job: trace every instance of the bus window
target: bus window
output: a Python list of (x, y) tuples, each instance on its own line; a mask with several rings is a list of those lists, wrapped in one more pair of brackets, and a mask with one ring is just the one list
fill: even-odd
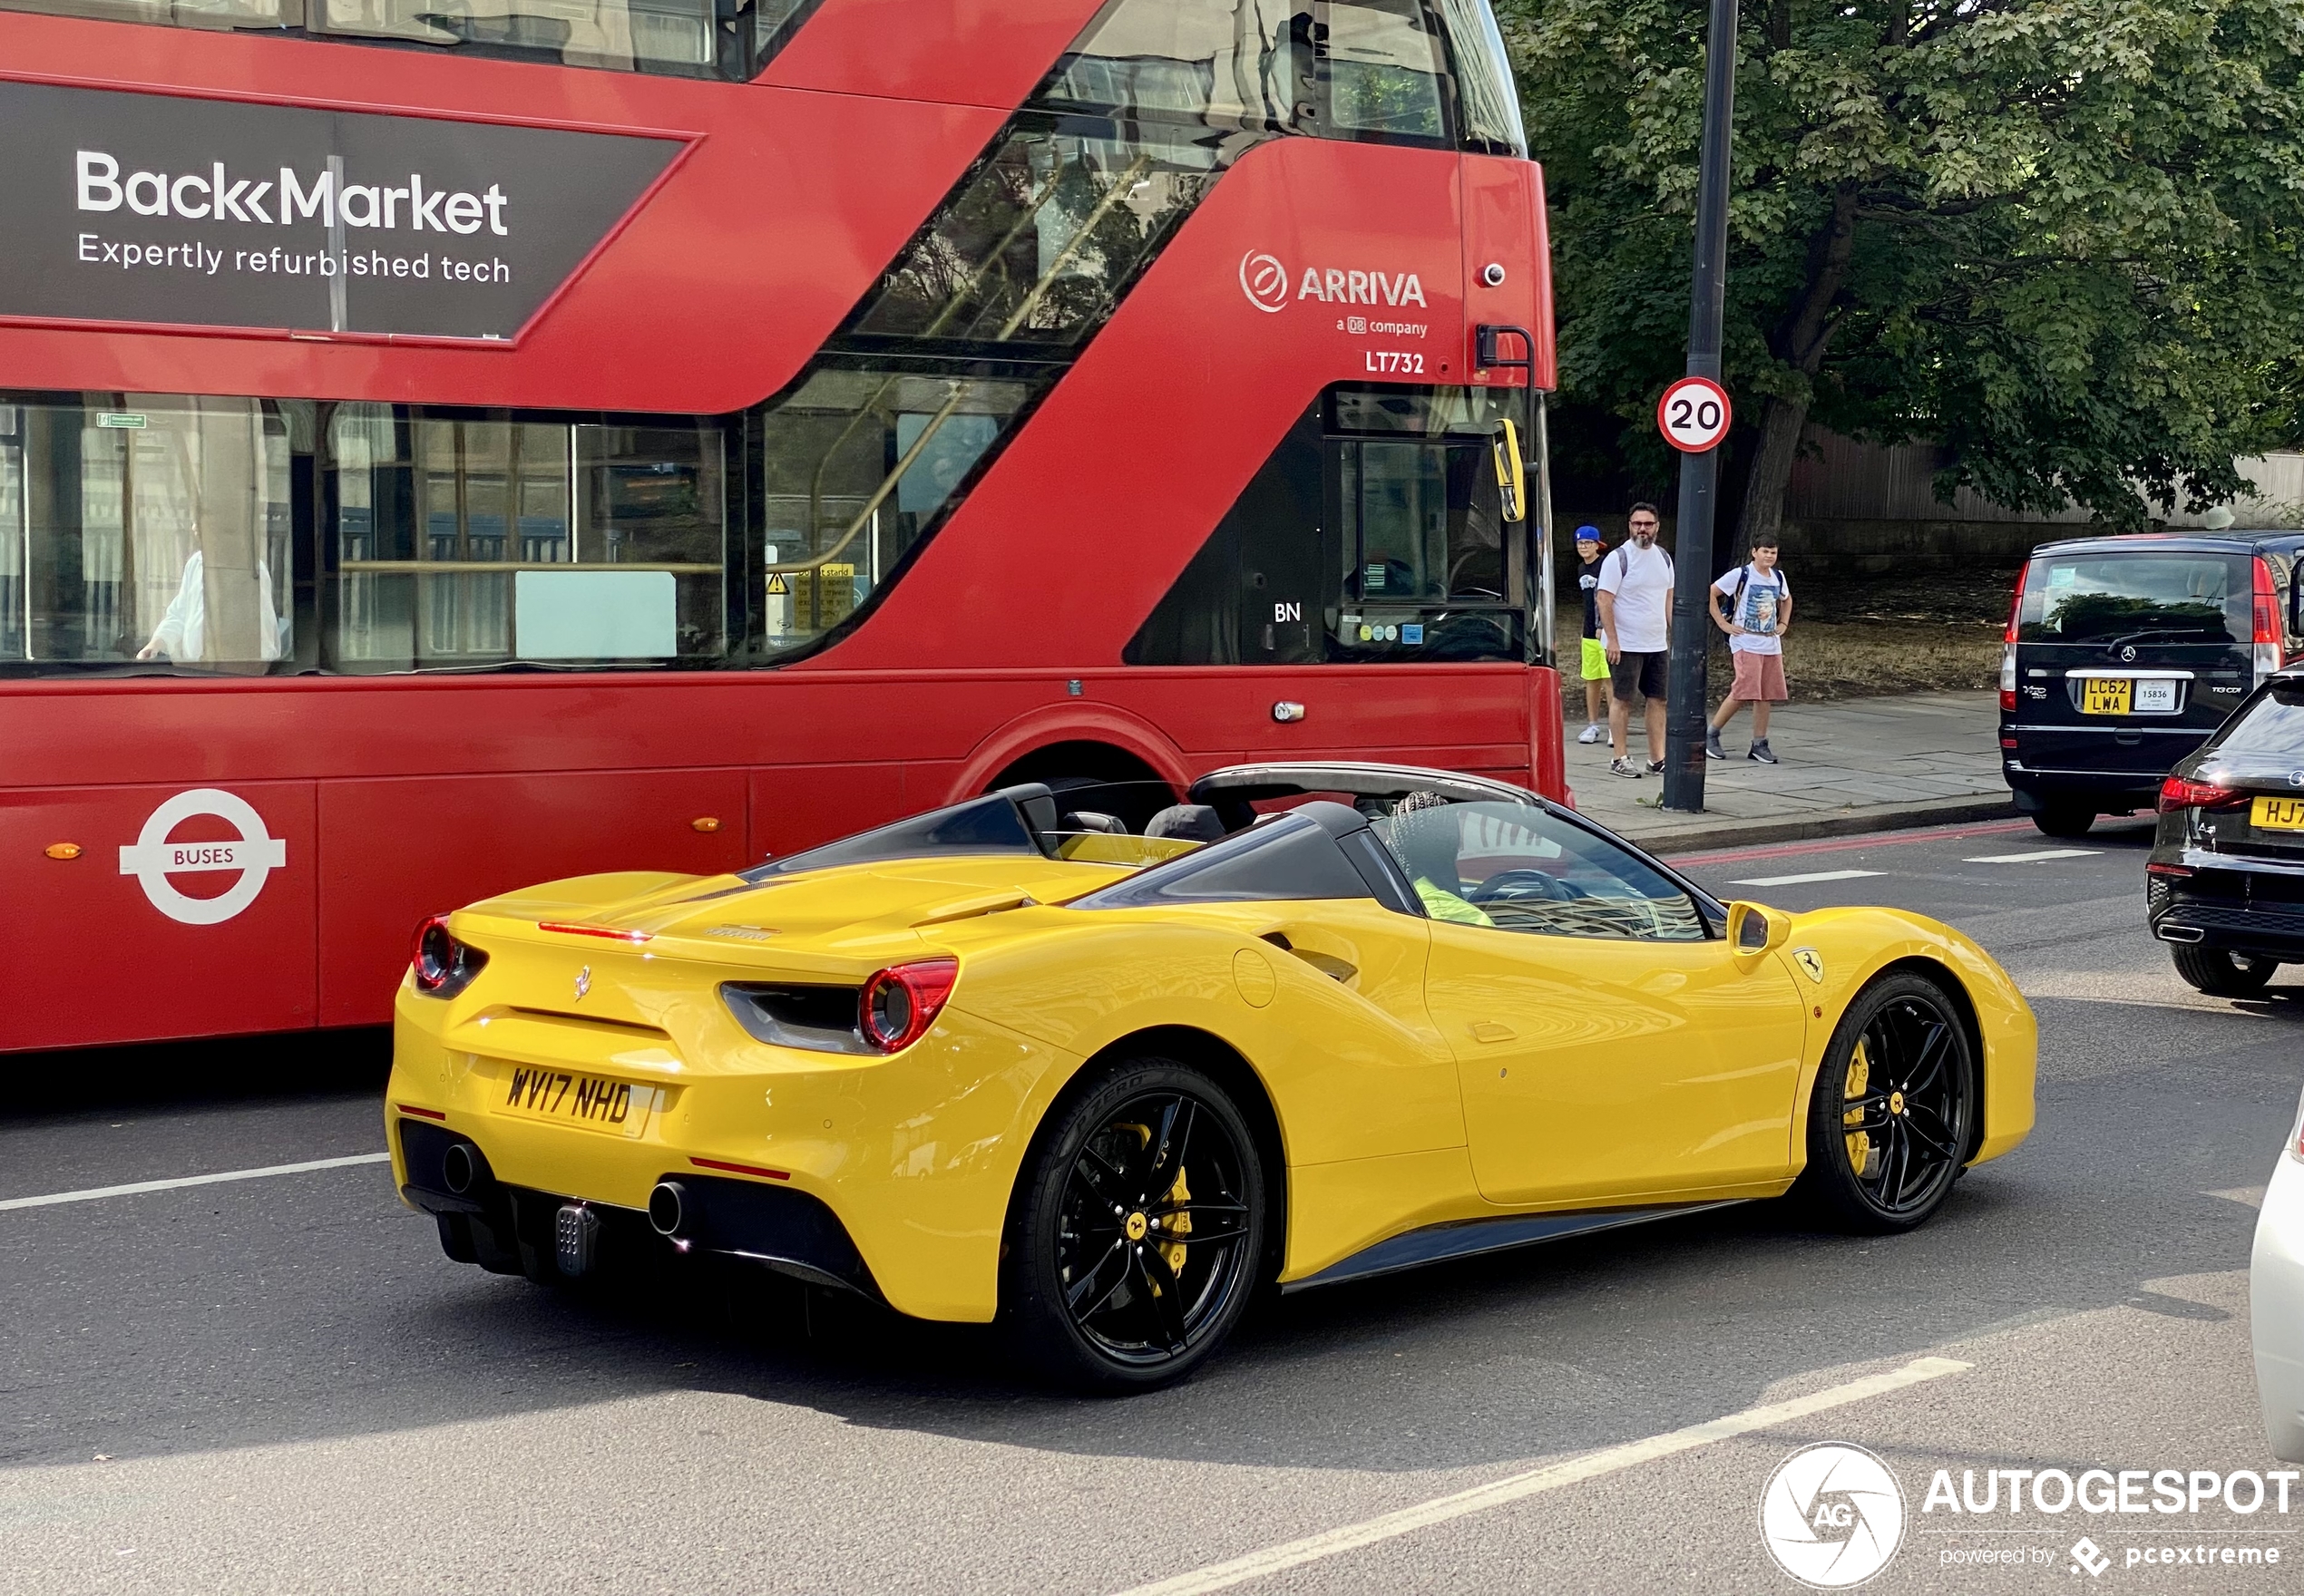
[(465, 667), (525, 661), (714, 661), (724, 656), (728, 502), (724, 430), (718, 423), (632, 425), (435, 413), (373, 404), (337, 404), (328, 431), (328, 471), (337, 514), (331, 665), (346, 671)]
[(1277, 131), (1296, 127), (1303, 74), (1310, 69), (1301, 58), (1310, 34), (1311, 0), (1127, 0), (1105, 12), (1098, 24), (1063, 60), (1038, 100), (1128, 117), (1165, 114), (1225, 131)]
[(1527, 636), (1525, 558), (1516, 553), (1492, 469), (1493, 443), (1513, 391), (1385, 388), (1333, 390), (1286, 435), (1131, 640), (1123, 658), (1137, 665), (1524, 659)]
[(0, 522), (0, 595), (11, 613), (0, 625), (0, 655), (21, 661), (73, 666), (146, 663), (201, 671), (261, 671), (291, 651), (289, 457), (287, 425), (277, 407), (244, 399), (122, 394), (109, 406), (31, 403), (6, 406), (0, 449), (8, 520)]
[(1332, 135), (1439, 142), (1446, 137), (1440, 45), (1430, 30), (1420, 0), (1322, 0), (1318, 30), (1320, 81), (1327, 101), (1325, 125)]
[(1021, 410), (1053, 381), (1052, 371), (1004, 378), (959, 371), (913, 370), (859, 362), (814, 372), (794, 393), (763, 409), (757, 422), (763, 526), (760, 647), (772, 657), (810, 645), (848, 618), (886, 580), (931, 524), (955, 506), (971, 474)]
[(739, 0), (725, 8), (714, 0), (0, 0), (0, 9), (182, 27), (273, 32), (283, 35), (431, 49), (664, 75), (745, 79), (757, 75), (793, 37), (823, 0)]
[(1518, 98), (1503, 39), (1488, 0), (1433, 0), (1449, 47), (1455, 93), (1454, 102), (1460, 141), (1466, 148), (1490, 154), (1528, 157), (1528, 150)]

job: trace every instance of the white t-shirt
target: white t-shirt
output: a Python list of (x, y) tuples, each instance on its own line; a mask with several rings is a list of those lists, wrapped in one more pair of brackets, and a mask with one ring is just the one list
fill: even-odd
[(1733, 653), (1781, 654), (1780, 618), (1790, 597), (1788, 583), (1781, 568), (1763, 574), (1752, 564), (1726, 572), (1713, 586), (1722, 594), (1733, 597), (1740, 579), (1745, 589), (1730, 618), (1745, 628), (1743, 635), (1731, 634), (1728, 644)]
[(1661, 654), (1668, 650), (1668, 628), (1674, 574), (1672, 558), (1657, 546), (1644, 550), (1629, 540), (1605, 558), (1599, 581), (1599, 591), (1614, 596), (1614, 639), (1621, 651)]

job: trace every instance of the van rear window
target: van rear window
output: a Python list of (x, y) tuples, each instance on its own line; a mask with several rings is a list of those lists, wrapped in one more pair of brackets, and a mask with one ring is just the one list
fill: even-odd
[(2124, 551), (2107, 553), (2039, 556), (2033, 560), (2026, 579), (2018, 631), (2019, 641), (2099, 643), (2120, 640), (2245, 644), (2250, 640), (2251, 560), (2243, 554)]

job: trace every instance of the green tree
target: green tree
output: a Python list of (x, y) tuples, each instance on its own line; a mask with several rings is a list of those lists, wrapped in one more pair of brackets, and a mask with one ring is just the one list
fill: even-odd
[[(1775, 529), (1805, 422), (1875, 442), (1938, 441), (1955, 452), (1937, 492), (1970, 483), (2004, 506), (2049, 512), (2075, 501), (2117, 527), (2143, 522), (2139, 487), (2164, 509), (2236, 492), (2235, 460), (2297, 437), (2296, 362), (2304, 339), (2303, 0), (1762, 0), (1743, 15), (1733, 165), (1725, 376), (1740, 404), (1734, 447), (1745, 469), (1743, 533)], [(1704, 0), (1496, 0), (1517, 63), (1535, 155), (1546, 163), (1554, 208), (1564, 398), (1623, 417), (1631, 465), (1662, 474), (1648, 418), (1660, 388), (1683, 369), (1703, 76)]]

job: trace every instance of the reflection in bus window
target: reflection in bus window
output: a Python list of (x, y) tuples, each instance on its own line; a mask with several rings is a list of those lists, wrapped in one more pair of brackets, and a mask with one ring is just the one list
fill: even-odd
[(1308, 39), (1311, 0), (1125, 0), (1104, 13), (1097, 25), (1068, 55), (1040, 98), (1042, 102), (1080, 107), (1121, 116), (1164, 115), (1224, 131), (1257, 132), (1287, 130), (1297, 123), (1304, 40)]
[(822, 3), (817, 0), (0, 0), (0, 9), (171, 26), (251, 31), (366, 44), (452, 49), (470, 54), (664, 75), (749, 79), (767, 64)]
[(288, 430), (278, 407), (243, 399), (124, 394), (116, 406), (24, 404), (0, 407), (0, 478), (6, 513), (0, 521), (1, 656), (23, 661), (122, 664), (141, 660), (166, 667), (231, 671), (260, 670), (291, 653), (291, 623), (286, 609), (290, 530)]
[(1446, 137), (1440, 47), (1427, 30), (1420, 0), (1325, 0), (1319, 68), (1329, 102), (1329, 123), (1333, 131), (1347, 136), (1362, 133), (1435, 141)]

